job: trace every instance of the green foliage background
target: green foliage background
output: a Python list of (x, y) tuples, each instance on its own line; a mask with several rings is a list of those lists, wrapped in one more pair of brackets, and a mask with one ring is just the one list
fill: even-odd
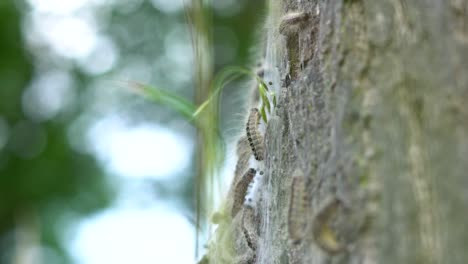
[[(25, 44), (22, 26), (29, 8), (25, 2), (11, 0), (2, 0), (0, 6), (0, 119), (7, 127), (7, 142), (0, 149), (0, 263), (10, 263), (16, 252), (18, 228), (26, 220), (37, 224), (36, 229), (42, 246), (54, 252), (54, 259), (44, 259), (42, 263), (72, 263), (64, 242), (65, 225), (109, 206), (118, 189), (108, 180), (113, 175), (107, 175), (93, 155), (76, 150), (70, 140), (85, 130), (86, 126), (75, 126), (76, 120), (86, 120), (101, 114), (91, 111), (90, 102), (86, 101), (91, 91), (93, 83), (118, 76), (118, 72), (131, 64), (135, 56), (147, 58), (151, 61), (157, 61), (163, 52), (162, 45), (164, 37), (174, 25), (185, 25), (184, 13), (166, 14), (154, 8), (146, 1), (130, 13), (122, 12), (118, 4), (106, 7), (101, 12), (106, 14), (107, 23), (99, 25), (101, 31), (112, 37), (119, 50), (119, 62), (107, 73), (96, 76), (87, 73), (72, 62), (49, 63), (48, 67), (68, 70), (76, 80), (78, 93), (72, 109), (49, 120), (40, 122), (32, 119), (25, 114), (22, 107), (23, 92), (32, 80), (35, 73), (39, 74), (38, 65), (40, 60), (47, 60), (46, 55), (33, 51)], [(214, 12), (213, 21), (209, 21), (213, 27), (214, 71), (218, 71), (228, 65), (250, 66), (257, 64), (252, 58), (251, 43), (258, 38), (254, 30), (262, 19), (263, 1), (243, 1), (243, 9), (235, 16), (222, 16)], [(128, 94), (115, 101), (110, 111), (119, 111), (130, 117), (171, 125), (178, 118), (176, 112), (163, 106), (151, 104), (143, 99)], [(171, 182), (151, 180), (147, 183), (153, 186), (155, 194), (169, 201), (174, 200), (181, 201), (191, 216), (195, 216), (194, 191), (194, 168), (189, 168), (176, 194), (168, 188)], [(234, 113), (243, 112), (236, 108), (240, 96), (247, 91), (245, 86), (232, 85), (223, 91), (221, 110), (222, 120), (221, 125), (224, 136), (242, 121)], [(150, 68), (150, 85), (166, 88), (189, 100), (194, 97), (194, 87), (183, 83), (175, 86), (158, 68)], [(223, 48), (227, 37), (220, 28), (229, 28), (236, 37), (235, 57), (226, 59)], [(75, 138), (76, 142), (84, 142), (79, 138)]]

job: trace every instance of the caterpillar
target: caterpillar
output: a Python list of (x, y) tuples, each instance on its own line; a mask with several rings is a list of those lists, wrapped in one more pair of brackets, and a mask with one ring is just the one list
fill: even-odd
[(303, 176), (294, 176), (291, 187), (291, 192), (289, 209), (288, 216), (288, 229), (290, 241), (294, 244), (299, 244), (303, 238), (306, 232), (308, 225), (308, 220), (307, 216), (309, 211), (310, 204), (309, 199), (306, 188), (305, 179)]
[(242, 177), (236, 185), (234, 190), (233, 199), (232, 211), (231, 212), (232, 218), (234, 218), (241, 208), (242, 208), (249, 184), (251, 183), (256, 174), (256, 170), (252, 168), (250, 168)]
[(249, 115), (246, 127), (247, 138), (248, 140), (253, 153), (256, 160), (261, 161), (264, 159), (264, 141), (263, 137), (259, 131), (258, 130), (258, 126), (260, 119), (260, 114), (258, 109), (256, 108), (252, 108)]
[(323, 206), (315, 216), (313, 225), (312, 230), (313, 235), (316, 243), (321, 249), (330, 254), (335, 254), (340, 252), (345, 248), (343, 244), (339, 242), (338, 237), (335, 231), (332, 227), (331, 224), (340, 206), (343, 206), (342, 202), (338, 198), (334, 197), (331, 199), (327, 199)]
[(279, 26), (279, 32), (282, 34), (286, 35), (290, 34), (295, 33), (300, 30), (301, 27), (303, 27), (304, 23), (308, 18), (309, 20), (309, 14), (304, 12), (292, 12), (285, 15), (281, 18), (281, 22)]
[(249, 247), (255, 252), (257, 247), (257, 237), (256, 232), (254, 228), (255, 218), (255, 209), (250, 206), (244, 206), (243, 210), (242, 221), (242, 228), (244, 235), (244, 236)]
[(248, 167), (251, 154), (251, 150), (250, 147), (249, 142), (246, 136), (244, 136), (239, 139), (237, 143), (236, 152), (238, 159), (235, 167), (234, 178), (233, 183), (237, 183), (241, 177)]

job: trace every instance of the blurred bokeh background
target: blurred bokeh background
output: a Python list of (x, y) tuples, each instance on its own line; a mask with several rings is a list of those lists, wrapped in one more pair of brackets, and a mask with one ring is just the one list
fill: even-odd
[[(0, 0), (0, 263), (81, 263), (85, 264), (120, 263), (193, 263), (195, 254), (195, 163), (197, 139), (195, 128), (171, 109), (148, 101), (130, 91), (125, 83), (132, 81), (153, 85), (175, 92), (191, 101), (194, 97), (194, 60), (190, 26), (187, 20), (183, 0)], [(265, 2), (258, 0), (216, 0), (204, 6), (214, 14), (209, 22), (213, 35), (214, 73), (228, 65), (254, 66), (252, 46), (264, 16)], [(232, 85), (223, 91), (220, 115), (221, 134), (228, 144), (241, 129), (239, 103), (246, 91), (245, 85)]]

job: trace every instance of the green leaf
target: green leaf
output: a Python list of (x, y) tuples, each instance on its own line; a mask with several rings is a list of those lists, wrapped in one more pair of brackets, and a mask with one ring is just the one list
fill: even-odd
[(269, 113), (271, 110), (271, 108), (269, 100), (267, 94), (267, 92), (261, 84), (259, 86), (259, 92), (261, 97), (262, 103), (262, 108), (266, 107)]
[(266, 91), (268, 92), (269, 91), (268, 87), (264, 81), (262, 80), (260, 80), (259, 83), (262, 88)]
[(271, 95), (272, 93), (273, 101), (273, 105), (276, 109), (277, 103), (276, 94), (272, 92)]
[(262, 118), (266, 124), (268, 122), (267, 120), (267, 116), (266, 114), (264, 105), (262, 103), (262, 106), (260, 110), (260, 111)]

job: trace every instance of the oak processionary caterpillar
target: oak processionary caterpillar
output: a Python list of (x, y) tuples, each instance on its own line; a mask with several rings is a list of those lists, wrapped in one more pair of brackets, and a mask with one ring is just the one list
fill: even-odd
[(234, 191), (233, 204), (231, 213), (233, 218), (234, 218), (244, 204), (244, 200), (246, 196), (249, 185), (252, 181), (256, 174), (256, 170), (252, 168), (250, 168), (242, 177), (236, 185)]
[(333, 229), (331, 223), (337, 212), (339, 207), (343, 206), (342, 202), (338, 198), (334, 197), (326, 200), (323, 206), (319, 210), (314, 219), (312, 230), (313, 235), (316, 243), (321, 249), (330, 254), (337, 254), (345, 248), (345, 245), (339, 242), (337, 235)]
[(254, 226), (251, 224), (255, 222), (255, 211), (253, 207), (249, 206), (244, 206), (243, 210), (242, 221), (242, 228), (244, 235), (244, 236), (249, 247), (255, 252), (257, 247), (257, 236), (255, 232), (256, 232), (252, 227)]
[(287, 35), (289, 34), (298, 32), (301, 27), (303, 27), (304, 22), (309, 18), (309, 14), (308, 14), (304, 12), (292, 12), (285, 15), (281, 18), (281, 22), (279, 26), (279, 32), (282, 34)]
[(249, 115), (246, 128), (247, 136), (249, 143), (253, 153), (256, 160), (261, 161), (264, 159), (264, 145), (263, 147), (264, 141), (263, 137), (261, 134), (258, 130), (258, 124), (260, 119), (260, 115), (258, 109), (256, 108), (252, 108)]
[(303, 238), (306, 233), (308, 222), (307, 216), (309, 211), (309, 201), (306, 188), (305, 179), (303, 176), (294, 176), (291, 187), (291, 192), (289, 209), (288, 218), (288, 227), (289, 237), (293, 244), (299, 244)]

